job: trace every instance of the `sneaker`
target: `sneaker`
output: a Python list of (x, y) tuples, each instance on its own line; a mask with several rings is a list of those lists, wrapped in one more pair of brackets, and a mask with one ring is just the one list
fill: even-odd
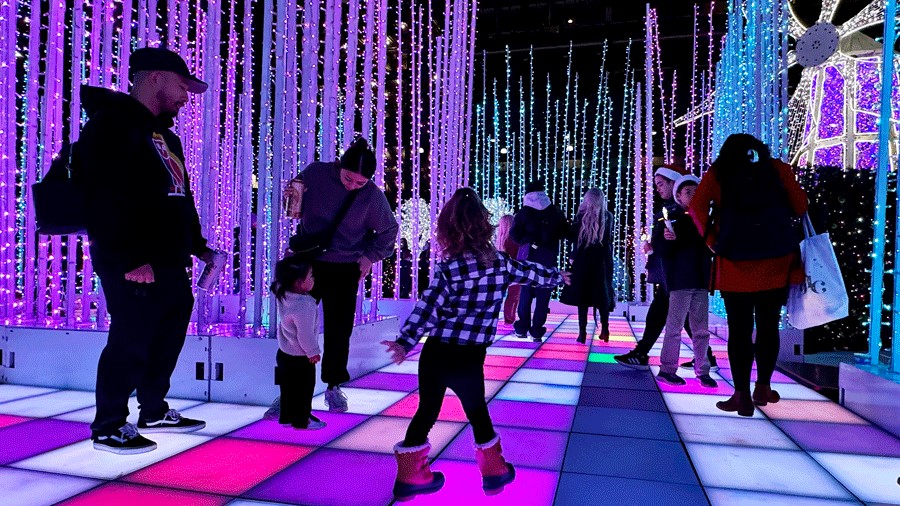
[(706, 388), (717, 388), (718, 384), (710, 375), (706, 374), (698, 377), (698, 379), (701, 385)]
[(348, 402), (347, 397), (338, 387), (326, 389), (325, 396), (325, 402), (330, 412), (346, 412), (348, 409)]
[(158, 447), (156, 443), (140, 435), (134, 424), (127, 423), (119, 429), (117, 434), (105, 435), (100, 435), (93, 437), (93, 445), (94, 449), (121, 455), (130, 455), (144, 453), (155, 450)]
[(314, 416), (311, 415), (306, 426), (305, 427), (294, 424), (292, 428), (299, 430), (319, 430), (324, 428), (328, 425), (323, 421)]
[(280, 396), (276, 397), (271, 406), (265, 413), (263, 417), (264, 420), (277, 420), (280, 415)]
[(614, 356), (614, 360), (621, 365), (636, 369), (649, 369), (648, 361), (649, 362), (647, 355), (641, 354), (635, 350), (633, 350), (623, 355), (618, 355)]
[(665, 383), (675, 386), (682, 386), (686, 384), (685, 380), (675, 374), (671, 373), (660, 372), (657, 376), (657, 379)]
[(529, 336), (525, 335), (527, 334), (521, 333), (516, 332), (516, 337), (521, 339), (525, 339)]
[(157, 420), (149, 421), (142, 418), (138, 420), (138, 429), (145, 433), (164, 432), (168, 432), (185, 433), (200, 430), (206, 427), (206, 422), (184, 417), (176, 410), (170, 409), (161, 419)]
[[(710, 362), (710, 371), (714, 372), (719, 370), (715, 356), (713, 356)], [(694, 370), (694, 360), (691, 360), (680, 365), (681, 368), (685, 369)]]
[(533, 337), (533, 342), (537, 343), (541, 343), (543, 342), (541, 337)]

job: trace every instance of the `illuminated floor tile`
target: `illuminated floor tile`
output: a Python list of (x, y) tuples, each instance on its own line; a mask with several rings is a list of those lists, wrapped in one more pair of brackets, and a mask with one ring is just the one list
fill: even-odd
[(120, 483), (110, 483), (78, 496), (60, 504), (66, 506), (126, 505), (157, 506), (167, 506), (175, 504), (189, 504), (193, 506), (217, 506), (226, 504), (229, 499), (224, 497), (137, 485)]
[(609, 365), (591, 364), (591, 367), (585, 373), (582, 383), (582, 387), (620, 388), (624, 389), (645, 390), (655, 392), (659, 391), (652, 376), (649, 372), (632, 369), (617, 365)]
[(675, 424), (683, 440), (687, 442), (718, 444), (737, 446), (745, 446), (791, 450), (799, 449), (793, 441), (769, 421), (755, 418), (673, 414)]
[(666, 412), (666, 406), (657, 391), (604, 388), (582, 387), (579, 405), (653, 411)]
[(218, 438), (127, 476), (122, 480), (141, 484), (162, 486), (187, 490), (236, 496), (246, 491), (312, 452), (315, 448), (302, 446), (228, 438)]
[(900, 458), (900, 440), (877, 427), (869, 425), (809, 422), (783, 420), (775, 422), (779, 427), (796, 441), (806, 451), (873, 455)]
[(727, 382), (721, 379), (711, 375), (717, 382), (718, 386), (715, 388), (708, 388), (701, 385), (699, 380), (694, 377), (688, 377), (682, 369), (676, 373), (685, 380), (686, 384), (682, 386), (676, 386), (657, 380), (658, 387), (663, 392), (685, 393), (699, 395), (712, 395), (722, 397), (730, 397), (734, 392), (734, 388)]
[(572, 433), (570, 439), (562, 471), (569, 472), (678, 483), (690, 485), (700, 485), (680, 442)]
[(419, 364), (417, 360), (415, 361), (406, 360), (400, 364), (395, 364), (393, 363), (378, 370), (381, 372), (390, 373), (408, 374), (417, 375)]
[(587, 350), (588, 346), (587, 344), (567, 344), (545, 343), (541, 348), (541, 350), (566, 351), (571, 351), (582, 352)]
[(31, 418), (26, 417), (22, 417), (10, 415), (0, 415), (0, 429), (13, 425), (27, 421), (32, 420)]
[(758, 408), (774, 420), (788, 420), (815, 421), (837, 423), (850, 423), (867, 425), (868, 422), (846, 409), (830, 401), (814, 401), (783, 399), (777, 403)]
[(532, 358), (524, 364), (524, 367), (536, 369), (551, 369), (556, 370), (581, 372), (585, 370), (586, 364), (582, 361), (564, 360), (544, 358)]
[(851, 499), (850, 493), (805, 452), (756, 448), (687, 443), (687, 448), (701, 481), (705, 486), (780, 493), (804, 496), (838, 499)]
[(242, 499), (238, 499), (227, 503), (227, 506), (291, 506), (287, 503), (279, 503), (267, 501), (261, 501)]
[(539, 349), (533, 356), (536, 358), (559, 359), (564, 360), (583, 361), (587, 359), (588, 352), (586, 350), (578, 352), (572, 351), (559, 351)]
[(533, 352), (539, 345), (536, 343), (522, 339), (507, 339), (505, 338), (500, 340), (496, 340), (488, 350), (496, 348), (514, 348), (527, 349)]
[(0, 468), (0, 490), (4, 491), (0, 497), (0, 504), (11, 506), (40, 506), (53, 504), (101, 484), (97, 480), (32, 471), (9, 468)]
[(575, 407), (566, 405), (500, 400), (495, 399), (488, 403), (490, 416), (495, 426), (506, 426), (563, 431), (568, 431), (571, 427), (575, 412)]
[(817, 497), (807, 497), (742, 490), (711, 488), (707, 487), (706, 491), (712, 506), (835, 506), (858, 505), (858, 501), (826, 499)]
[(485, 496), (481, 486), (481, 477), (477, 464), (440, 458), (432, 465), (432, 469), (444, 472), (448, 484), (436, 494), (419, 496), (408, 504), (417, 506), (422, 505), (448, 506), (453, 505), (479, 506), (484, 505), (511, 506), (552, 506), (559, 473), (554, 471), (516, 467), (516, 481), (506, 486), (501, 494), (491, 497)]
[[(340, 389), (347, 395), (348, 399), (349, 413), (372, 415), (379, 413), (409, 394), (403, 392), (367, 389), (349, 388)], [(313, 397), (313, 405), (314, 409), (327, 409), (324, 399), (324, 393)]]
[(572, 432), (592, 434), (675, 441), (679, 440), (678, 433), (668, 413), (642, 410), (579, 406), (576, 413)]
[(18, 399), (56, 392), (58, 389), (38, 387), (18, 385), (0, 384), (0, 403), (3, 403)]
[(522, 366), (526, 362), (526, 357), (501, 355), (488, 355), (485, 360), (485, 367), (506, 367), (517, 368)]
[(110, 480), (115, 479), (162, 460), (205, 442), (211, 438), (194, 434), (169, 434), (161, 433), (152, 435), (152, 440), (158, 444), (158, 449), (144, 454), (122, 456), (94, 449), (89, 439), (12, 464), (13, 467)]
[[(386, 416), (412, 418), (418, 408), (419, 402), (419, 393), (414, 393), (405, 397), (382, 412)], [(466, 416), (458, 397), (447, 395), (444, 398), (438, 420), (463, 422), (467, 420)]]
[[(384, 506), (392, 501), (392, 489), (396, 471), (395, 456), (386, 454), (358, 452), (326, 448), (318, 450), (250, 491), (243, 497), (266, 500), (321, 506)], [(334, 477), (342, 477), (338, 482)]]
[[(500, 435), (504, 458), (518, 468), (520, 466), (556, 470), (561, 469), (568, 439), (568, 434), (564, 432), (546, 431), (541, 431), (518, 428), (498, 428), (496, 432)], [(474, 436), (471, 427), (466, 427), (446, 449), (440, 458), (475, 462)]]
[(314, 411), (315, 415), (328, 425), (323, 429), (312, 431), (296, 430), (292, 428), (282, 427), (277, 420), (261, 420), (229, 434), (230, 437), (313, 446), (323, 446), (369, 418), (365, 415), (346, 413), (332, 413), (324, 411)]
[[(95, 417), (96, 411), (96, 406), (94, 405), (89, 407), (82, 409), (61, 414), (54, 417), (56, 419), (91, 423)], [(181, 399), (166, 399), (171, 409), (182, 410), (197, 406), (203, 403), (202, 401)], [(139, 405), (136, 397), (131, 397), (128, 404), (129, 414), (128, 421), (136, 424), (139, 416)]]
[[(776, 384), (787, 383), (791, 384), (796, 382), (782, 373), (775, 371), (771, 379), (771, 383)], [(729, 381), (733, 380), (732, 370), (729, 368), (721, 366), (727, 365), (727, 362), (721, 364), (718, 373), (724, 378)], [(751, 381), (755, 382), (757, 378), (757, 371), (754, 369), (751, 373)], [(778, 389), (778, 386), (774, 386), (775, 389)]]
[[(715, 404), (719, 401), (727, 400), (727, 397), (719, 397), (704, 395), (695, 395), (683, 393), (663, 393), (663, 400), (671, 413), (733, 417), (740, 416), (733, 412), (725, 412), (718, 409)], [(754, 410), (753, 418), (764, 418), (759, 409)]]
[(547, 385), (524, 383), (516, 383), (510, 382), (497, 394), (496, 398), (505, 400), (522, 401), (568, 405), (577, 405), (580, 393), (580, 389), (576, 387), (556, 385)]
[(90, 437), (90, 430), (87, 424), (49, 419), (39, 419), (12, 425), (0, 430), (0, 465), (5, 465), (60, 448)]
[[(525, 358), (529, 357), (534, 353), (534, 349), (521, 347), (505, 347), (497, 346), (499, 347), (490, 346), (486, 351), (489, 359), (492, 356), (499, 356), (518, 357)], [(503, 365), (505, 364), (491, 364), (489, 365)], [(521, 363), (523, 361), (517, 361), (517, 363)], [(512, 366), (511, 364), (506, 366)]]
[(615, 364), (614, 355), (613, 353), (601, 353), (593, 352), (589, 354), (588, 361), (592, 363), (598, 363)]
[(500, 380), (505, 381), (509, 379), (516, 371), (516, 369), (511, 367), (505, 367), (487, 366), (487, 364), (484, 368), (484, 373), (485, 379), (490, 380)]
[[(691, 506), (708, 504), (701, 486), (675, 483), (669, 483), (605, 476), (570, 473), (561, 474), (554, 506), (583, 506), (587, 504), (594, 506), (644, 505)], [(585, 498), (590, 498), (589, 503)]]
[[(795, 383), (780, 383), (772, 387), (780, 394), (778, 395), (783, 399), (809, 400), (818, 401), (830, 401), (828, 398), (803, 385)], [(751, 383), (751, 389), (753, 389), (755, 385)]]
[[(393, 448), (396, 443), (403, 440), (410, 422), (409, 418), (400, 418), (377, 416), (370, 419), (329, 444), (331, 448), (393, 454)], [(432, 458), (442, 451), (446, 445), (450, 443), (464, 427), (464, 423), (437, 421), (428, 436), (432, 449), (429, 454)]]
[(264, 406), (256, 406), (220, 403), (205, 403), (198, 406), (184, 410), (182, 414), (187, 417), (206, 421), (206, 427), (194, 434), (213, 436), (223, 435), (260, 420), (268, 408)]
[(900, 474), (900, 458), (826, 453), (810, 453), (811, 456), (837, 478), (861, 500), (873, 503), (896, 504), (900, 501), (900, 485), (898, 481)]
[(580, 372), (568, 371), (558, 371), (541, 369), (521, 368), (511, 379), (511, 381), (520, 382), (562, 385), (576, 386), (580, 386), (584, 374)]
[(387, 390), (411, 392), (418, 388), (418, 376), (413, 374), (402, 374), (379, 372), (373, 372), (346, 384), (346, 387), (357, 388)]
[(24, 398), (0, 404), (0, 413), (31, 417), (49, 417), (95, 405), (95, 394), (91, 392), (64, 390), (36, 396)]

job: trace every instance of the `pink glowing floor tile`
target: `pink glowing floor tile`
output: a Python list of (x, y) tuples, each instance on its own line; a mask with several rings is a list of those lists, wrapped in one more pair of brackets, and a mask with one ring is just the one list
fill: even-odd
[[(413, 393), (402, 399), (385, 410), (382, 415), (408, 418), (412, 418), (418, 408), (419, 400), (419, 393)], [(467, 418), (458, 397), (446, 395), (443, 402), (441, 411), (438, 419), (446, 421), (466, 422)]]
[(126, 476), (123, 481), (229, 495), (238, 495), (248, 490), (312, 452), (315, 448), (310, 447), (228, 438), (216, 439)]
[[(409, 418), (398, 418), (382, 416), (375, 416), (346, 434), (327, 445), (330, 448), (392, 454), (395, 443), (403, 440), (410, 422)], [(428, 435), (432, 448), (429, 454), (432, 458), (436, 456), (464, 429), (465, 424), (460, 422), (453, 422), (437, 421)]]
[[(504, 427), (495, 430), (500, 436), (504, 455), (507, 460), (518, 468), (519, 466), (555, 470), (561, 469), (569, 437), (568, 433), (564, 432), (532, 430), (521, 428)], [(446, 449), (440, 459), (460, 460), (470, 462), (475, 462), (474, 437), (471, 427), (466, 427)]]
[(657, 384), (662, 392), (673, 392), (694, 394), (722, 396), (731, 396), (734, 392), (734, 388), (727, 381), (717, 379), (718, 388), (707, 388), (702, 386), (699, 381), (695, 378), (684, 377), (683, 371), (677, 372), (686, 381), (686, 385), (682, 386), (674, 386), (657, 380)]
[(484, 373), (485, 379), (494, 380), (500, 380), (504, 381), (509, 379), (516, 371), (516, 368), (509, 367), (505, 367), (487, 366), (487, 364), (484, 368)]
[(344, 433), (368, 419), (366, 415), (347, 413), (334, 413), (323, 411), (314, 411), (315, 415), (328, 424), (324, 429), (312, 431), (302, 431), (283, 427), (275, 420), (262, 420), (240, 429), (230, 434), (229, 437), (311, 446), (321, 446), (344, 434)]
[(417, 375), (409, 374), (387, 373), (377, 371), (372, 373), (368, 374), (346, 384), (347, 387), (358, 388), (412, 392), (418, 388), (418, 379)]
[(586, 361), (588, 353), (587, 350), (578, 352), (570, 351), (559, 351), (539, 349), (534, 355), (534, 358), (538, 358), (559, 359), (563, 360)]
[(13, 425), (31, 420), (33, 418), (15, 416), (11, 415), (6, 415), (0, 414), (0, 429)]
[(541, 350), (566, 351), (571, 351), (582, 352), (588, 350), (588, 345), (579, 343), (572, 344), (562, 343), (545, 343), (541, 348)]
[(556, 370), (582, 372), (586, 369), (586, 362), (582, 361), (565, 360), (546, 358), (532, 358), (523, 366), (527, 368)]
[(517, 467), (515, 481), (507, 486), (500, 495), (486, 497), (481, 487), (481, 476), (476, 463), (439, 459), (433, 464), (432, 468), (443, 472), (447, 478), (447, 484), (438, 493), (420, 496), (406, 504), (415, 505), (428, 505), (455, 506), (459, 505), (474, 506), (483, 505), (502, 506), (549, 506), (553, 504), (559, 473), (555, 471)]
[(759, 408), (772, 420), (787, 420), (838, 423), (868, 425), (868, 422), (845, 408), (830, 401), (818, 401), (783, 399), (776, 403)]
[(147, 506), (168, 506), (181, 504), (195, 506), (218, 506), (226, 504), (230, 498), (145, 486), (121, 483), (110, 483), (82, 494), (60, 504), (62, 506), (134, 505)]
[(532, 429), (541, 429), (559, 431), (570, 431), (575, 414), (576, 407), (572, 405), (553, 404), (495, 399), (488, 403), (489, 411), (495, 426), (522, 427)]
[[(771, 383), (796, 383), (794, 380), (778, 371), (775, 371), (771, 379)], [(729, 381), (733, 380), (732, 369), (721, 366), (729, 364), (726, 360), (725, 362), (721, 363), (719, 373), (722, 377)], [(757, 380), (757, 372), (755, 368), (751, 372), (751, 381), (754, 382)]]
[(510, 367), (517, 368), (522, 366), (528, 358), (524, 357), (501, 355), (487, 355), (485, 359), (485, 366), (506, 367)]

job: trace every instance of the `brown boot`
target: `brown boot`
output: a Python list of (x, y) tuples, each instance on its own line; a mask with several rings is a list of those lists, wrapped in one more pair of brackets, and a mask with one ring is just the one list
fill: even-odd
[(728, 412), (736, 412), (741, 416), (749, 417), (753, 416), (755, 408), (749, 391), (736, 391), (728, 400), (716, 402), (716, 407), (721, 410)]
[(443, 486), (445, 482), (443, 474), (439, 472), (432, 472), (429, 467), (428, 456), (431, 446), (427, 441), (425, 445), (414, 447), (404, 447), (402, 442), (395, 444), (394, 449), (398, 470), (393, 490), (394, 497), (398, 501), (407, 501), (421, 494), (429, 494), (439, 491)]
[(476, 460), (483, 478), (483, 489), (486, 495), (495, 495), (501, 493), (506, 485), (512, 482), (515, 478), (515, 470), (513, 466), (505, 461), (500, 443), (499, 434), (490, 441), (484, 444), (476, 444)]
[(755, 385), (752, 397), (754, 403), (758, 406), (765, 406), (769, 403), (776, 403), (780, 400), (780, 396), (778, 392), (771, 389), (771, 385), (757, 382)]

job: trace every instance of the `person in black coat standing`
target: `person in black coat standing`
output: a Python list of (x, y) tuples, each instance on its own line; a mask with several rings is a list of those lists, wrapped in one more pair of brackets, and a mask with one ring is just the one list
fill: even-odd
[(613, 287), (613, 257), (611, 224), (613, 215), (608, 211), (606, 196), (599, 188), (593, 188), (586, 192), (578, 210), (575, 225), (570, 229), (569, 240), (574, 244), (570, 256), (573, 283), (563, 288), (560, 301), (565, 304), (578, 307), (579, 327), (578, 342), (585, 343), (587, 335), (587, 318), (589, 307), (599, 310), (602, 325), (600, 339), (605, 341), (609, 340), (609, 314), (615, 305), (615, 297)]
[[(558, 267), (558, 260), (560, 241), (567, 237), (569, 228), (568, 220), (559, 208), (552, 204), (546, 193), (543, 181), (539, 180), (528, 184), (525, 189), (524, 207), (516, 214), (511, 235), (512, 239), (520, 245), (518, 259), (531, 261), (553, 268)], [(541, 342), (543, 336), (546, 332), (545, 324), (548, 313), (552, 289), (522, 286), (518, 308), (518, 320), (514, 325), (516, 335), (523, 339), (530, 333), (535, 342)], [(536, 303), (533, 318), (531, 312), (532, 301), (536, 299)]]

